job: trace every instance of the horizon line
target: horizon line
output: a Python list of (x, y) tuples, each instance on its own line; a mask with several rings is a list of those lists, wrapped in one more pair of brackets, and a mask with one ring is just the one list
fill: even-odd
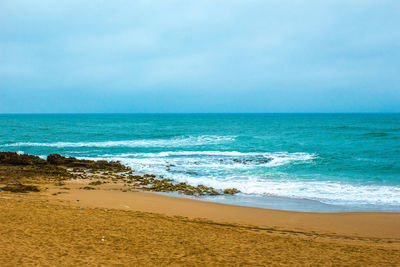
[(0, 115), (220, 115), (251, 114), (309, 114), (400, 114), (400, 112), (47, 112), (39, 113), (41, 112), (25, 113), (1, 113), (0, 111)]

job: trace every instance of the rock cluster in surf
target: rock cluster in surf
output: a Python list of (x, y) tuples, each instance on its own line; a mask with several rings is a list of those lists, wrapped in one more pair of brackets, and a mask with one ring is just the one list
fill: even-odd
[[(219, 195), (223, 194), (232, 195), (241, 192), (234, 188), (219, 190), (203, 185), (194, 186), (184, 182), (178, 183), (174, 182), (173, 180), (151, 174), (138, 175), (131, 169), (118, 162), (113, 161), (109, 162), (103, 160), (97, 161), (76, 159), (75, 157), (67, 157), (57, 154), (50, 154), (46, 160), (36, 156), (25, 154), (19, 154), (15, 152), (0, 152), (0, 184), (7, 185), (1, 189), (13, 192), (18, 192), (39, 191), (38, 187), (34, 185), (25, 185), (22, 183), (35, 184), (44, 184), (53, 183), (60, 186), (64, 184), (63, 181), (73, 179), (86, 179), (95, 180), (88, 184), (95, 187), (110, 181), (115, 182), (122, 181), (125, 187), (124, 191), (140, 190), (160, 192), (176, 192), (188, 195), (194, 195), (198, 196), (209, 195)], [(82, 188), (90, 191), (96, 188), (93, 187)]]

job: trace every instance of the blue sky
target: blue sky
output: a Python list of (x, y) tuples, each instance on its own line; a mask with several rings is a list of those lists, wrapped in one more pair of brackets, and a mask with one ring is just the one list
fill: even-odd
[(400, 112), (400, 1), (371, 0), (299, 1), (294, 0), (226, 1), (73, 1), (38, 0), (34, 1), (2, 0), (0, 4), (0, 113), (153, 112)]

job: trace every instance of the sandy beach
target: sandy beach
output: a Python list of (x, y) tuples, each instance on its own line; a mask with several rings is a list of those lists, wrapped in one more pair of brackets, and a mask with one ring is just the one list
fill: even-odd
[(97, 265), (111, 265), (152, 266), (156, 265), (221, 266), (244, 265), (248, 266), (287, 265), (396, 266), (400, 261), (400, 213), (304, 213), (263, 209), (228, 205), (167, 196), (146, 192), (122, 192), (118, 183), (101, 186), (95, 190), (81, 190), (86, 181), (71, 181), (62, 186), (49, 186), (45, 192), (24, 194), (1, 192), (0, 199), (0, 210), (2, 214), (0, 218), (0, 260), (3, 266), (32, 265), (50, 266)]
[(151, 175), (138, 175), (116, 162), (89, 161), (63, 157), (59, 155), (51, 155), (45, 160), (35, 156), (12, 153), (1, 153), (0, 176), (0, 257), (1, 266), (94, 266), (160, 266), (173, 265), (196, 266), (264, 266), (268, 265), (381, 266), (395, 266), (400, 264), (400, 214), (378, 212), (314, 213), (284, 211), (222, 204), (166, 195), (148, 191), (160, 189), (181, 191), (185, 193), (210, 194), (219, 193), (213, 189), (182, 184), (174, 185), (168, 181), (160, 182)]
[(52, 266), (212, 266), (343, 266), (400, 267), (400, 1), (359, 0), (355, 1), (225, 1), (26, 1), (0, 0), (0, 267)]
[(171, 216), (182, 216), (190, 218), (203, 218), (218, 222), (234, 223), (255, 226), (265, 228), (272, 228), (305, 232), (315, 232), (327, 234), (332, 234), (394, 239), (400, 239), (400, 213), (366, 212), (322, 213), (300, 212), (267, 209), (232, 205), (202, 201), (179, 197), (170, 196), (149, 192), (122, 192), (120, 184), (98, 186), (96, 190), (85, 191), (78, 189), (87, 185), (83, 180), (68, 182), (68, 192), (57, 195), (58, 199), (74, 202), (78, 200), (81, 206), (130, 210), (165, 214)]

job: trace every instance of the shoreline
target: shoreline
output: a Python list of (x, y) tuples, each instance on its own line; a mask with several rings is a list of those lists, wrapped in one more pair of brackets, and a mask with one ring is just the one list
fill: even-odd
[[(186, 182), (178, 182), (172, 179), (151, 172), (135, 171), (129, 165), (123, 164), (120, 160), (114, 161), (99, 159), (67, 157), (57, 154), (50, 154), (47, 158), (44, 156), (37, 156), (15, 152), (0, 152), (0, 186), (1, 184), (1, 175), (5, 167), (13, 168), (15, 172), (20, 172), (24, 165), (34, 168), (31, 172), (36, 176), (36, 172), (40, 173), (45, 172), (44, 176), (52, 176), (52, 174), (46, 173), (48, 165), (58, 169), (59, 175), (64, 175), (66, 180), (79, 178), (89, 173), (89, 179), (95, 178), (104, 179), (117, 179), (122, 181), (133, 190), (140, 189), (146, 191), (150, 191), (163, 193), (174, 196), (226, 204), (277, 210), (307, 212), (329, 213), (346, 212), (400, 212), (400, 206), (396, 205), (370, 204), (350, 204), (342, 205), (325, 203), (314, 199), (306, 198), (294, 198), (282, 196), (275, 196), (253, 195), (241, 194), (240, 190), (233, 187), (222, 189), (215, 188), (201, 184), (194, 186)], [(28, 183), (32, 183), (38, 182), (33, 179), (28, 179)], [(39, 183), (43, 183), (42, 178), (40, 176)], [(61, 178), (52, 177), (53, 181)], [(10, 183), (19, 182), (16, 180)], [(4, 155), (6, 159), (4, 162)]]
[[(87, 199), (75, 200), (62, 200), (61, 196), (76, 196), (75, 193), (52, 196), (51, 192), (61, 190), (53, 187), (45, 192), (28, 194), (5, 192), (0, 193), (0, 239), (0, 261), (5, 266), (19, 266), (23, 265), (42, 266), (110, 266), (118, 265), (131, 266), (258, 266), (282, 265), (287, 266), (299, 265), (310, 266), (318, 265), (347, 266), (396, 266), (400, 261), (400, 238), (394, 238), (358, 236), (351, 234), (323, 233), (311, 230), (305, 231), (297, 228), (287, 229), (276, 227), (261, 227), (245, 224), (238, 224), (227, 218), (222, 221), (214, 221), (206, 218), (189, 218), (165, 212), (159, 213), (129, 209), (125, 207), (101, 207), (98, 202), (92, 206)], [(216, 210), (209, 202), (204, 202), (164, 196), (160, 199), (160, 195), (148, 192), (122, 192), (109, 188), (85, 192), (81, 189), (75, 190), (93, 200), (97, 194), (104, 200), (112, 193), (117, 193), (116, 203), (122, 195), (134, 200), (139, 207), (146, 207), (137, 200), (141, 199), (154, 211), (155, 207), (162, 208), (168, 206), (182, 211), (181, 207), (176, 206), (171, 207), (172, 203), (188, 203), (197, 217), (203, 212), (199, 207), (204, 204), (208, 210)], [(218, 209), (227, 211), (239, 208), (221, 204)], [(281, 212), (263, 210), (276, 218)], [(116, 188), (119, 184), (109, 185)], [(287, 214), (296, 215), (295, 211)]]
[[(152, 176), (138, 176), (134, 179), (130, 178), (129, 170), (116, 162), (103, 162), (85, 161), (53, 155), (47, 161), (33, 156), (17, 156), (12, 153), (14, 164), (10, 164), (10, 158), (4, 157), (0, 169), (0, 222), (0, 261), (6, 266), (32, 265), (37, 266), (75, 266), (120, 265), (163, 266), (173, 265), (196, 266), (267, 266), (276, 264), (292, 266), (301, 264), (308, 265), (392, 266), (400, 262), (400, 213), (390, 212), (361, 212), (325, 213), (285, 211), (232, 205), (172, 196), (146, 191), (149, 179), (156, 186)], [(187, 187), (196, 192), (196, 187)]]
[[(153, 192), (124, 192), (118, 189), (121, 185), (110, 185), (94, 190), (87, 191), (78, 189), (86, 184), (72, 181), (66, 184), (70, 189), (67, 193), (57, 194), (56, 199), (70, 202), (80, 206), (84, 206), (96, 208), (119, 209), (164, 214), (170, 216), (181, 216), (193, 219), (205, 219), (221, 223), (233, 223), (243, 225), (250, 225), (258, 227), (300, 231), (305, 233), (316, 232), (320, 234), (328, 234), (390, 239), (400, 239), (400, 212), (340, 212), (334, 213), (302, 212), (268, 209), (219, 203), (166, 195)], [(61, 190), (55, 188), (51, 188), (49, 193)]]
[(176, 193), (156, 192), (164, 195), (184, 198), (216, 203), (239, 206), (260, 208), (272, 210), (276, 210), (300, 212), (323, 213), (338, 213), (361, 212), (375, 212), (400, 213), (400, 207), (384, 206), (386, 207), (372, 205), (356, 206), (341, 206), (332, 204), (328, 204), (315, 200), (303, 198), (295, 198), (276, 196), (246, 195), (238, 194), (234, 196), (189, 196)]
[(233, 195), (239, 191), (228, 192), (201, 185), (195, 186), (185, 183), (174, 183), (169, 179), (151, 174), (141, 174), (118, 162), (84, 160), (71, 157), (67, 158), (58, 154), (51, 154), (45, 159), (36, 156), (11, 152), (0, 152), (0, 183), (2, 190), (13, 192), (39, 192), (38, 194), (57, 199), (94, 207), (125, 209), (192, 218), (201, 218), (221, 222), (226, 222), (271, 228), (288, 229), (294, 229), (309, 232), (331, 233), (381, 238), (400, 238), (400, 212), (323, 212), (303, 212), (235, 205), (183, 197), (176, 195), (157, 194), (152, 192), (180, 193), (191, 196), (206, 196), (210, 197)]

